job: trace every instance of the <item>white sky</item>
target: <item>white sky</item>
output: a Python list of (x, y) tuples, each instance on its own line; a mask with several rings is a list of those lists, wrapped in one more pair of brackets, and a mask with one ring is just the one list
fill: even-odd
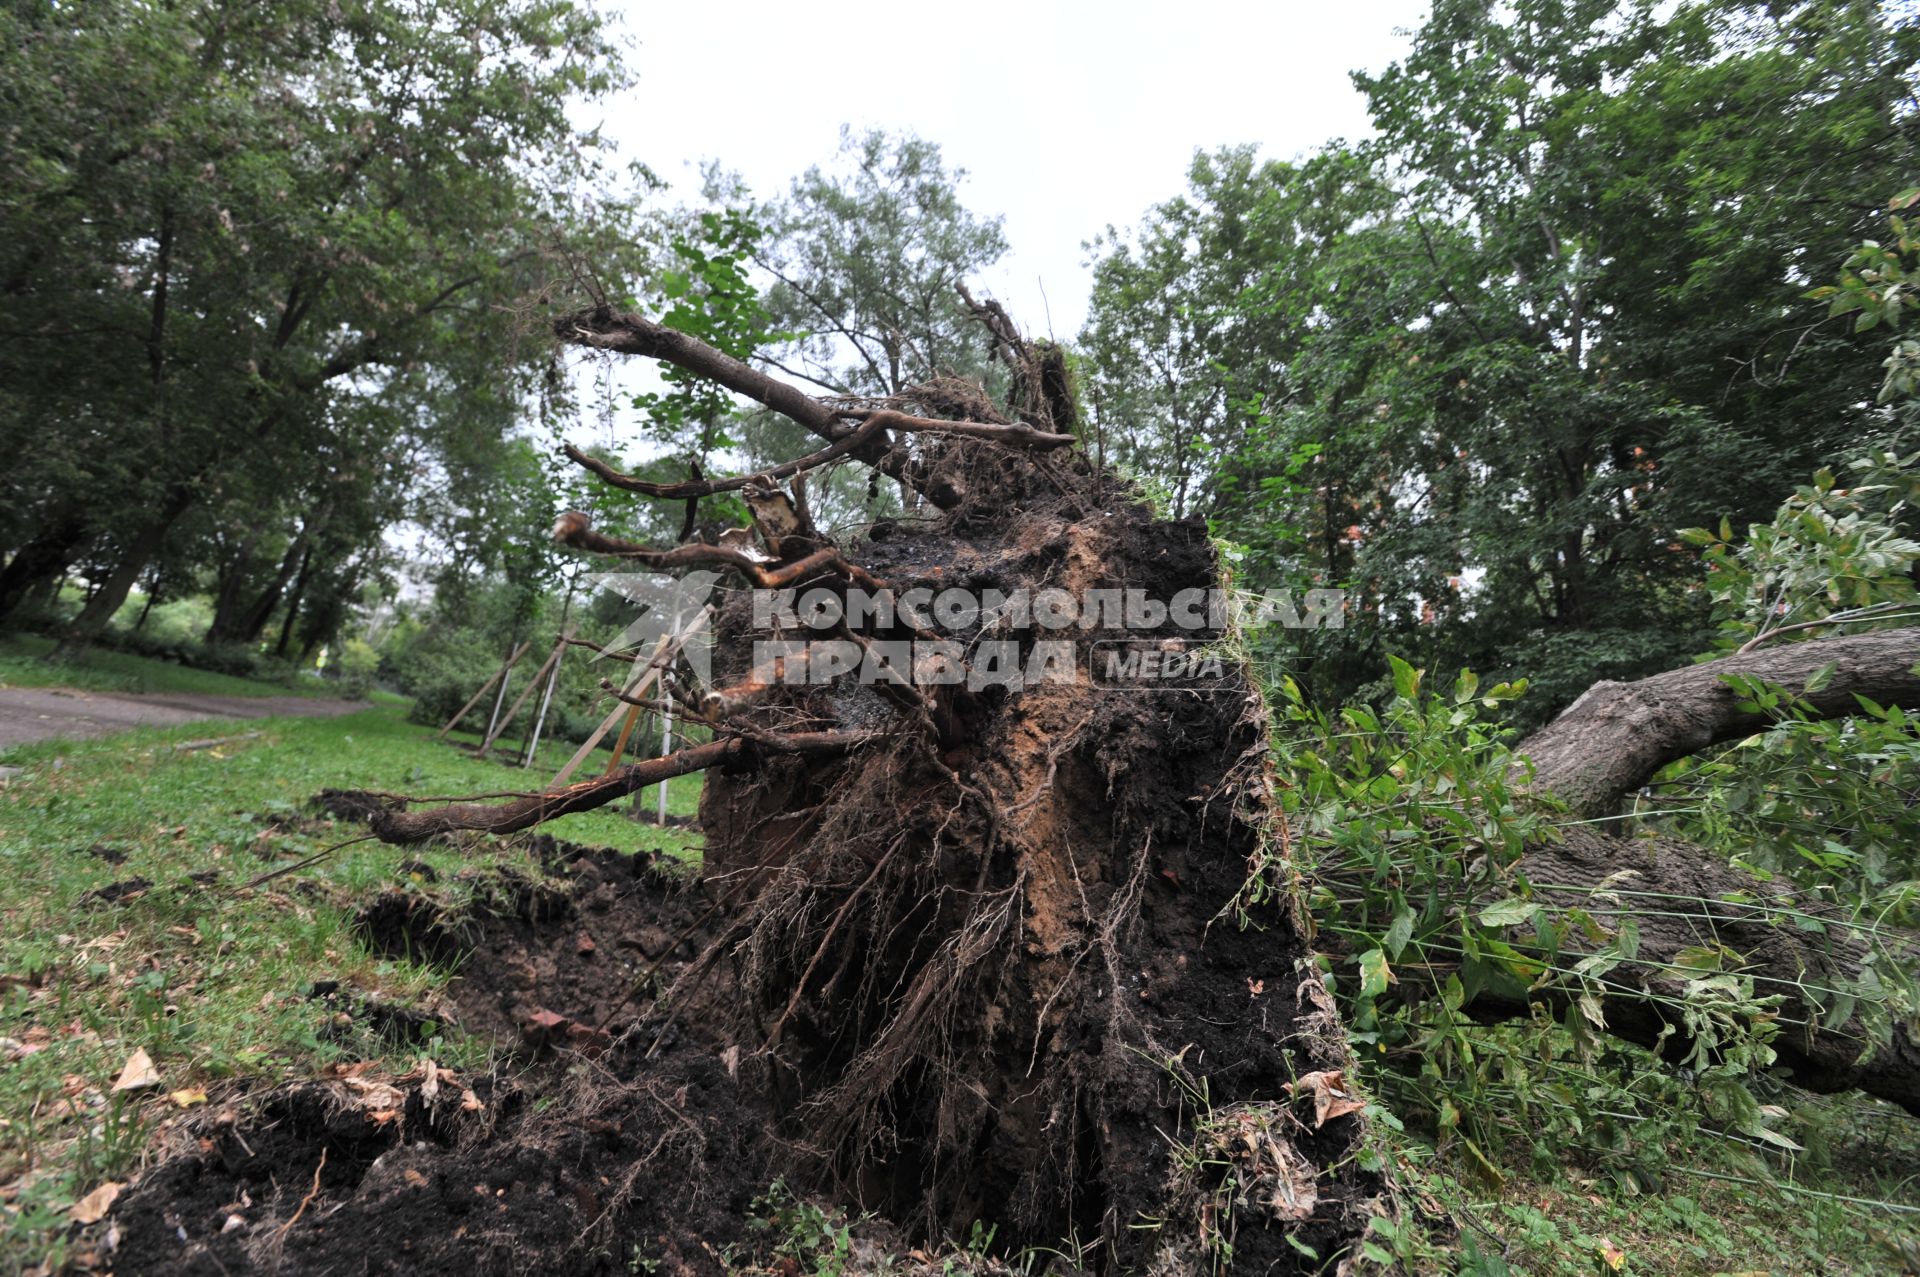
[(1402, 54), (1427, 9), (1423, 0), (1142, 3), (920, 5), (859, 0), (827, 6), (747, 0), (723, 5), (604, 0), (635, 46), (629, 55), (639, 83), (596, 113), (624, 159), (642, 160), (673, 185), (669, 199), (697, 199), (699, 162), (716, 158), (763, 197), (783, 192), (792, 177), (835, 154), (841, 124), (909, 131), (940, 144), (948, 164), (968, 171), (961, 199), (979, 215), (1002, 214), (1010, 253), (980, 281), (1032, 333), (1072, 337), (1084, 319), (1090, 280), (1081, 245), (1111, 224), (1127, 227), (1151, 205), (1180, 193), (1194, 149), (1252, 142), (1271, 158), (1294, 158), (1335, 137), (1357, 138), (1369, 132), (1363, 101), (1347, 79), (1351, 68), (1377, 71)]

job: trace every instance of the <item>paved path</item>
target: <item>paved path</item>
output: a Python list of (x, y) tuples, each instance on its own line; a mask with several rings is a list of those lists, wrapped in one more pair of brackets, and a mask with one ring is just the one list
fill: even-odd
[(79, 691), (61, 688), (0, 688), (0, 749), (48, 739), (94, 737), (138, 726), (168, 726), (211, 719), (249, 719), (273, 716), (329, 717), (352, 713), (368, 707), (368, 702), (335, 699), (269, 696), (254, 697), (180, 693), (130, 694)]

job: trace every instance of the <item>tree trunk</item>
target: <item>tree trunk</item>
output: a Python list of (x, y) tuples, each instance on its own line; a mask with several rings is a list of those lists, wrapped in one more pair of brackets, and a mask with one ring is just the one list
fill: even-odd
[(256, 532), (247, 532), (229, 557), (225, 559), (220, 570), (211, 621), (202, 641), (209, 646), (233, 642), (239, 637), (240, 611), (240, 595), (253, 566), (258, 536)]
[[(1884, 705), (1920, 706), (1920, 678), (1913, 671), (1920, 658), (1920, 627), (1779, 645), (1686, 667), (1630, 683), (1599, 681), (1554, 720), (1525, 740), (1517, 751), (1533, 761), (1535, 788), (1553, 792), (1582, 817), (1610, 815), (1623, 797), (1647, 783), (1664, 765), (1717, 744), (1761, 731), (1771, 722), (1767, 715), (1740, 707), (1745, 698), (1725, 681), (1729, 675), (1758, 679), (1792, 690), (1819, 716), (1845, 715), (1857, 711), (1856, 693)], [(1830, 665), (1834, 668), (1824, 682), (1814, 678)]]
[(256, 597), (250, 606), (241, 614), (234, 631), (237, 638), (246, 643), (257, 642), (299, 568), (305, 558), (310, 529), (303, 525), (302, 530), (289, 546), (272, 581)]
[(281, 659), (286, 658), (297, 617), (300, 612), (310, 577), (312, 562), (312, 548), (310, 544), (303, 550), (298, 571), (286, 608), (275, 649), (276, 656)]
[(127, 598), (133, 586), (152, 560), (168, 533), (196, 502), (193, 492), (182, 487), (172, 493), (157, 516), (142, 526), (124, 551), (121, 561), (76, 618), (66, 626), (55, 649), (47, 659), (57, 662), (75, 659), (87, 650)]
[[(1920, 1114), (1920, 1048), (1906, 1019), (1885, 1003), (1874, 965), (1910, 964), (1920, 945), (1905, 937), (1876, 941), (1832, 906), (1734, 868), (1712, 851), (1672, 838), (1609, 837), (1594, 827), (1574, 827), (1562, 843), (1529, 849), (1515, 868), (1548, 904), (1585, 909), (1597, 918), (1631, 918), (1641, 937), (1636, 956), (1610, 973), (1600, 1004), (1608, 1030), (1632, 1041), (1677, 1051), (1691, 1044), (1676, 1007), (1702, 951), (1727, 946), (1725, 969), (1751, 979), (1757, 996), (1780, 994), (1776, 1051), (1793, 1080), (1816, 1092), (1861, 1088)], [(1765, 729), (1773, 722), (1727, 682), (1729, 676), (1760, 680), (1795, 692), (1805, 712), (1834, 717), (1858, 711), (1857, 695), (1883, 705), (1920, 706), (1920, 627), (1789, 643), (1736, 654), (1628, 683), (1601, 681), (1517, 748), (1532, 765), (1531, 785), (1566, 801), (1576, 816), (1605, 817), (1670, 762)], [(1489, 989), (1469, 1009), (1483, 1016), (1524, 1015), (1533, 1000), (1565, 1005), (1567, 992)], [(1632, 900), (1661, 899), (1658, 910), (1634, 909)], [(1595, 896), (1604, 885), (1618, 897)]]
[(0, 572), (0, 624), (4, 622), (39, 591), (62, 576), (85, 547), (92, 534), (90, 523), (81, 512), (71, 510), (51, 516), (40, 532), (17, 551)]
[[(1583, 909), (1609, 929), (1628, 919), (1638, 932), (1637, 956), (1606, 973), (1598, 998), (1608, 1032), (1678, 1059), (1693, 1043), (1681, 1013), (1688, 981), (1726, 971), (1751, 979), (1755, 997), (1782, 996), (1778, 1009), (1749, 1018), (1778, 1028), (1771, 1044), (1790, 1080), (1815, 1093), (1862, 1089), (1920, 1116), (1920, 1044), (1904, 1016), (1896, 1014), (1873, 1024), (1874, 996), (1863, 981), (1876, 953), (1863, 932), (1838, 910), (1779, 881), (1761, 882), (1706, 849), (1677, 839), (1652, 837), (1617, 838), (1575, 827), (1561, 843), (1530, 849), (1515, 869), (1535, 886), (1536, 898), (1552, 906)], [(1560, 989), (1511, 990), (1488, 987), (1467, 1004), (1470, 1013), (1491, 1018), (1526, 1016), (1529, 1002), (1543, 1001), (1564, 1012), (1575, 995)], [(1920, 950), (1910, 946), (1904, 952), (1879, 954), (1909, 965)], [(1714, 965), (1703, 956), (1720, 946), (1731, 952)], [(1592, 950), (1588, 945), (1562, 957), (1569, 962)]]
[(157, 572), (150, 583), (141, 611), (134, 627), (134, 632), (139, 633), (143, 631), (151, 613), (160, 596), (160, 578)]

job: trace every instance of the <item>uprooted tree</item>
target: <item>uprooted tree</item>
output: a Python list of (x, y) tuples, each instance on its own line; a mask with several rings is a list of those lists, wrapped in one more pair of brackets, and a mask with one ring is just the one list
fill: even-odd
[[(756, 535), (656, 549), (612, 540), (569, 513), (555, 535), (583, 551), (647, 570), (716, 569), (754, 590), (1018, 593), (1132, 591), (1162, 604), (1157, 629), (1126, 628), (1118, 611), (1096, 628), (1053, 631), (988, 615), (940, 632), (967, 660), (985, 639), (1013, 641), (1023, 666), (1038, 638), (1070, 637), (1080, 652), (1078, 677), (1045, 681), (812, 678), (753, 666), (748, 592), (728, 595), (716, 614), (713, 688), (670, 687), (684, 713), (711, 728), (713, 739), (556, 792), (512, 801), (385, 812), (374, 824), (382, 839), (405, 843), (458, 830), (513, 832), (690, 771), (705, 770), (706, 880), (722, 902), (716, 936), (662, 994), (668, 1016), (723, 1015), (742, 1079), (772, 1097), (769, 1170), (834, 1187), (863, 1206), (932, 1233), (994, 1220), (1005, 1239), (1094, 1243), (1102, 1266), (1132, 1268), (1205, 1242), (1198, 1185), (1182, 1219), (1172, 1137), (1192, 1139), (1196, 1118), (1300, 1091), (1299, 1117), (1239, 1151), (1268, 1182), (1281, 1229), (1248, 1231), (1240, 1250), (1281, 1268), (1345, 1251), (1364, 1228), (1378, 1183), (1355, 1162), (1361, 1120), (1335, 1092), (1347, 1055), (1330, 999), (1291, 915), (1276, 907), (1246, 928), (1225, 916), (1267, 831), (1266, 719), (1260, 695), (1237, 666), (1144, 691), (1088, 679), (1086, 653), (1102, 643), (1187, 652), (1224, 636), (1172, 624), (1163, 605), (1181, 591), (1217, 588), (1222, 572), (1202, 521), (1164, 522), (1078, 452), (1059, 358), (1021, 343), (998, 309), (981, 308), (1010, 367), (1011, 412), (969, 385), (942, 380), (881, 401), (816, 400), (672, 329), (604, 309), (566, 316), (555, 327), (565, 342), (667, 361), (787, 416), (822, 439), (820, 450), (753, 476), (654, 485), (577, 456), (611, 484), (670, 501), (740, 490), (755, 515)], [(809, 521), (805, 474), (846, 458), (900, 482), (916, 504), (850, 546), (835, 546)], [(903, 612), (884, 625), (838, 621), (831, 636), (866, 651), (932, 637)], [(700, 989), (717, 981), (730, 993), (717, 1010)]]
[[(715, 901), (706, 945), (624, 1026), (651, 1061), (724, 1042), (729, 1076), (771, 1115), (762, 1149), (767, 1171), (798, 1178), (932, 1236), (991, 1219), (1015, 1242), (1092, 1244), (1082, 1255), (1102, 1271), (1192, 1271), (1227, 1254), (1250, 1271), (1312, 1270), (1352, 1249), (1385, 1192), (1360, 1152), (1363, 1119), (1339, 1075), (1349, 1064), (1342, 1028), (1290, 897), (1250, 910), (1244, 889), (1252, 862), (1273, 863), (1276, 830), (1265, 706), (1218, 621), (1182, 629), (1163, 606), (1146, 629), (1117, 614), (1055, 634), (984, 611), (947, 626), (963, 676), (927, 680), (889, 654), (933, 636), (911, 616), (835, 616), (826, 629), (881, 678), (808, 668), (810, 649), (756, 660), (753, 601), (741, 590), (718, 606), (713, 687), (666, 686), (681, 712), (711, 728), (712, 739), (566, 788), (510, 801), (390, 810), (373, 820), (379, 838), (401, 844), (459, 831), (510, 832), (704, 770), (705, 878)], [(665, 361), (788, 417), (822, 439), (820, 450), (752, 476), (652, 484), (576, 455), (609, 484), (687, 504), (739, 490), (756, 516), (752, 531), (660, 549), (613, 540), (570, 513), (555, 534), (579, 550), (647, 570), (715, 569), (753, 590), (1026, 593), (1136, 592), (1159, 602), (1221, 585), (1222, 569), (1202, 521), (1163, 521), (1076, 448), (1064, 379), (994, 311), (981, 310), (1012, 373), (1004, 408), (967, 384), (937, 381), (883, 400), (815, 399), (679, 332), (602, 307), (558, 320), (562, 341)], [(1714, 936), (1783, 998), (1780, 1062), (1812, 1089), (1863, 1088), (1916, 1109), (1915, 1050), (1903, 1027), (1872, 1051), (1860, 1015), (1835, 1015), (1810, 992), (1855, 981), (1872, 954), (1817, 900), (1792, 904), (1827, 933), (1780, 926), (1784, 886), (1757, 883), (1696, 846), (1611, 837), (1591, 826), (1527, 851), (1517, 866), (1543, 900), (1604, 886), (1630, 867), (1646, 886), (1705, 902)], [(1895, 630), (1753, 652), (1631, 684), (1601, 684), (1521, 747), (1539, 766), (1531, 784), (1600, 819), (1667, 762), (1755, 729), (1729, 671), (1798, 690), (1816, 712), (1847, 713), (1857, 692), (1889, 704), (1920, 704), (1920, 630)], [(1607, 1030), (1668, 1049), (1691, 1031), (1660, 994), (1697, 932), (1646, 925), (1637, 952), (1598, 981)], [(841, 462), (869, 465), (914, 496), (907, 513), (837, 545), (808, 518), (805, 475)], [(1090, 656), (1104, 647), (1225, 654), (1215, 668), (1141, 688), (1099, 678)], [(1021, 659), (1064, 632), (1076, 647), (1073, 676), (1028, 681), (981, 677), (966, 667), (989, 641), (1012, 641)], [(1567, 994), (1492, 984), (1476, 991), (1466, 1013), (1496, 1019)], [(623, 1225), (618, 1194), (575, 1220), (582, 1234)], [(664, 1116), (659, 1155), (681, 1147)], [(1221, 1184), (1253, 1204), (1220, 1208)]]

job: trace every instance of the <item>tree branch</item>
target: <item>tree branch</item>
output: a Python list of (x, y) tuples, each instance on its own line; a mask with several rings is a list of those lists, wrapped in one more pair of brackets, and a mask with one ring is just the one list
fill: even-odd
[(692, 499), (743, 488), (756, 479), (775, 480), (816, 468), (853, 452), (890, 426), (890, 417), (905, 420), (902, 414), (875, 413), (859, 426), (828, 447), (757, 473), (721, 479), (657, 483), (636, 478), (618, 471), (569, 444), (564, 446), (564, 452), (572, 460), (614, 486), (647, 496), (666, 499)]
[(711, 567), (734, 571), (760, 589), (781, 589), (819, 573), (833, 571), (859, 587), (878, 592), (889, 588), (887, 584), (844, 558), (836, 549), (820, 549), (794, 562), (773, 568), (750, 552), (732, 547), (695, 543), (663, 551), (609, 537), (593, 531), (587, 515), (568, 511), (555, 523), (554, 538), (563, 544), (590, 552), (632, 560), (663, 571), (683, 567)]
[(595, 809), (656, 783), (763, 752), (803, 755), (841, 755), (878, 738), (875, 733), (814, 732), (730, 738), (684, 749), (665, 756), (628, 765), (613, 774), (505, 804), (459, 804), (419, 811), (382, 811), (371, 820), (374, 835), (384, 842), (398, 844), (414, 843), (441, 834), (464, 830), (498, 834), (513, 833), (567, 814)]
[[(823, 439), (837, 443), (838, 415), (796, 387), (775, 379), (737, 359), (694, 338), (634, 314), (616, 315), (610, 308), (600, 307), (564, 316), (555, 321), (555, 332), (563, 341), (591, 348), (645, 356), (669, 363), (717, 383), (786, 416)], [(874, 440), (876, 447), (885, 440)]]

